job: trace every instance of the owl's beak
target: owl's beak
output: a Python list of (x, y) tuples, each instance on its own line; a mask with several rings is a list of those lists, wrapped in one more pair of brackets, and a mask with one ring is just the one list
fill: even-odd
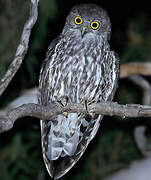
[(87, 32), (88, 28), (87, 26), (82, 26), (81, 33), (82, 39), (83, 37)]

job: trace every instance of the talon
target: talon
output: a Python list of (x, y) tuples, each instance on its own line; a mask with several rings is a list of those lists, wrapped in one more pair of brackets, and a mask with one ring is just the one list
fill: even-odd
[(87, 100), (85, 100), (85, 107), (88, 114), (88, 105), (87, 107), (88, 103), (87, 105)]
[(58, 98), (58, 103), (60, 103), (64, 108), (68, 103), (68, 97), (66, 96), (60, 96), (62, 97)]
[(63, 112), (63, 115), (67, 118), (68, 117), (68, 113), (67, 112)]
[(85, 99), (83, 99), (81, 103), (83, 104), (87, 112), (88, 112), (87, 107), (87, 100)]
[(63, 106), (66, 106), (68, 102), (68, 97), (67, 96), (63, 96), (62, 98), (62, 102)]
[(91, 119), (94, 118), (94, 113), (88, 111), (88, 105), (89, 105), (94, 102), (92, 101), (87, 102), (89, 101), (85, 99), (83, 101), (82, 99), (82, 104), (84, 104), (86, 111), (87, 117)]

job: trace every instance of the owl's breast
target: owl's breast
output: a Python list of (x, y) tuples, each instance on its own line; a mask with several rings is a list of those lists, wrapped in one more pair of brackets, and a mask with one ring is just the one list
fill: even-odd
[(108, 61), (108, 57), (104, 55), (106, 54), (104, 48), (102, 44), (95, 41), (85, 41), (81, 43), (77, 40), (73, 41), (62, 41), (61, 46), (57, 46), (55, 55), (52, 58), (51, 67), (49, 71), (50, 101), (54, 101), (58, 100), (61, 96), (67, 96), (69, 101), (75, 103), (79, 103), (84, 100), (93, 101), (97, 101), (105, 98), (105, 92), (107, 92), (109, 88), (105, 88), (110, 86), (110, 81), (112, 74), (110, 73), (111, 69), (110, 68), (110, 63), (113, 61)]
[(59, 60), (55, 62), (51, 69), (50, 76), (50, 82), (51, 80), (50, 87), (51, 92), (50, 95), (50, 100), (55, 101), (61, 97), (63, 96), (67, 96), (70, 102), (80, 103), (81, 101), (86, 100), (91, 101), (99, 98), (99, 86), (104, 83), (103, 82), (102, 74), (103, 72), (101, 63), (104, 61), (100, 62), (101, 56), (101, 54), (90, 56), (88, 52), (84, 54), (81, 50), (80, 52), (73, 56), (66, 54), (62, 57), (61, 56), (61, 60), (57, 57)]

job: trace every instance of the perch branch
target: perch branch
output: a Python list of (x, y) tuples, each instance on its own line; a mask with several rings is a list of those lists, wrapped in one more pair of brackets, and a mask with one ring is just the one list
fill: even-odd
[[(139, 63), (135, 62), (137, 63), (130, 63), (122, 65), (121, 64), (120, 74), (120, 78), (126, 77), (128, 78), (137, 85), (141, 87), (143, 91), (143, 102), (149, 102), (147, 103), (142, 103), (147, 105), (151, 104), (151, 97), (150, 93), (151, 91), (151, 87), (149, 83), (142, 77), (137, 75), (131, 75), (131, 70), (128, 69), (135, 69), (135, 73), (138, 74), (139, 74), (141, 66), (139, 69), (133, 67), (137, 67), (137, 65), (142, 66), (144, 70), (144, 67), (148, 69), (148, 65), (151, 63)], [(36, 102), (37, 98), (38, 89), (36, 86), (34, 90), (31, 89), (26, 92), (21, 96), (12, 101), (6, 108), (1, 110), (0, 112), (0, 116), (2, 116), (7, 113), (7, 111), (13, 108), (15, 108), (23, 104), (34, 103), (38, 103)], [(146, 70), (146, 75), (147, 75), (151, 74), (150, 73), (149, 69), (148, 71)], [(147, 73), (148, 72), (148, 74)]]
[(0, 97), (2, 94), (5, 90), (12, 79), (20, 67), (24, 58), (25, 55), (28, 49), (29, 40), (32, 28), (36, 22), (38, 15), (38, 1), (40, 0), (31, 0), (31, 2), (30, 13), (29, 18), (24, 27), (21, 37), (20, 42), (17, 48), (15, 56), (6, 73), (4, 77), (1, 79), (0, 84)]
[[(87, 112), (84, 106), (80, 104), (68, 104), (67, 106), (63, 107), (59, 106), (59, 105), (54, 103), (47, 106), (43, 106), (36, 104), (28, 103), (30, 104), (25, 104), (9, 111), (5, 117), (1, 117), (0, 120), (0, 133), (8, 130), (12, 128), (15, 121), (20, 118), (22, 117), (29, 116), (39, 118), (45, 120), (54, 120), (57, 115), (62, 113), (65, 112), (70, 112), (75, 113), (73, 112), (81, 113), (85, 113)], [(129, 117), (151, 117), (151, 106), (140, 105), (134, 104), (121, 105), (115, 102), (101, 102), (103, 103), (96, 104), (92, 104), (88, 106), (88, 111), (92, 113), (93, 112), (97, 113), (98, 114), (113, 116), (114, 115), (121, 116), (122, 118)]]

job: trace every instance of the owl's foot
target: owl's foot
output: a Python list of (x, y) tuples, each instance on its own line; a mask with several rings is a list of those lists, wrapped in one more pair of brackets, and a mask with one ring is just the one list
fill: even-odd
[(88, 105), (92, 104), (90, 103), (92, 102), (88, 102), (87, 100), (84, 100), (82, 104), (84, 104), (86, 110), (89, 117), (89, 118), (93, 118), (94, 114), (94, 113), (89, 112), (88, 109)]
[(67, 118), (68, 117), (68, 113), (67, 112), (63, 112), (63, 115)]
[(67, 105), (68, 101), (68, 97), (66, 96), (60, 96), (62, 97), (58, 98), (57, 102), (61, 104), (63, 107)]
[[(68, 103), (68, 97), (67, 96), (63, 96), (58, 99), (58, 103), (62, 105), (61, 106), (65, 107)], [(67, 118), (68, 117), (68, 113), (67, 112), (63, 112), (63, 115)]]

